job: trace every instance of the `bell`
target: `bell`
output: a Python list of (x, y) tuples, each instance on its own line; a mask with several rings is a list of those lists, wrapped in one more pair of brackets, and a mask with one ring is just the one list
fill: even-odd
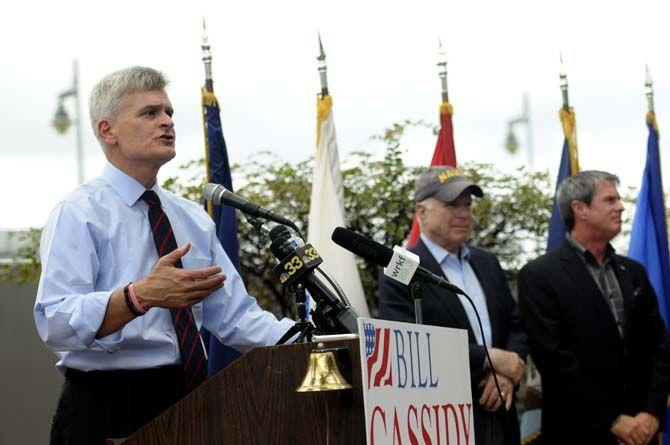
[(310, 353), (306, 375), (300, 385), (295, 392), (314, 392), (338, 390), (349, 389), (353, 387), (344, 379), (339, 370), (334, 355), (332, 351), (315, 350)]

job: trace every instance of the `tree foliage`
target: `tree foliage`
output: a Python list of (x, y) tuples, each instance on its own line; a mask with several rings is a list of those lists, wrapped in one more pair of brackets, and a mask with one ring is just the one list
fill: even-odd
[(39, 246), (42, 228), (31, 228), (24, 231), (18, 231), (10, 233), (10, 237), (16, 238), (20, 247), (18, 249), (11, 261), (0, 265), (0, 282), (11, 282), (19, 284), (26, 284), (36, 282), (39, 278), (41, 270), (41, 266), (39, 256)]
[[(492, 164), (467, 163), (460, 166), (464, 173), (481, 186), (486, 195), (475, 204), (475, 227), (471, 243), (497, 255), (512, 280), (519, 268), (529, 260), (543, 253), (546, 247), (546, 234), (555, 184), (546, 172), (529, 172), (523, 168), (507, 173), (498, 171)], [(403, 245), (408, 237), (413, 216), (412, 192), (415, 178), (426, 167), (412, 167), (403, 163), (403, 135), (408, 127), (432, 128), (423, 122), (404, 121), (392, 125), (381, 134), (373, 137), (374, 143), (384, 145), (383, 155), (375, 155), (373, 149), (350, 153), (343, 163), (344, 198), (349, 227), (387, 246)], [(294, 163), (285, 161), (268, 151), (253, 155), (242, 164), (232, 166), (237, 193), (294, 221), (304, 236), (308, 233), (308, 218), (312, 176), (313, 158)], [(250, 294), (255, 296), (263, 307), (279, 315), (294, 315), (293, 303), (272, 272), (276, 262), (269, 250), (269, 241), (255, 231), (238, 212), (238, 234), (240, 241), (241, 274)], [(0, 268), (0, 281), (31, 282), (39, 277), (38, 249), (40, 229), (32, 229), (20, 235), (25, 243), (16, 256), (13, 265), (8, 264)], [(200, 202), (205, 160), (199, 159), (181, 166), (179, 174), (164, 181), (164, 187), (189, 199)], [(363, 285), (372, 314), (376, 314), (378, 268), (359, 258), (358, 263)], [(633, 201), (634, 191), (628, 190), (624, 197), (627, 202)], [(633, 213), (627, 212), (629, 222)]]
[[(542, 253), (546, 244), (546, 228), (550, 213), (552, 189), (547, 173), (529, 173), (522, 169), (509, 173), (497, 172), (491, 164), (469, 163), (461, 167), (464, 173), (475, 180), (485, 191), (485, 197), (478, 202), (475, 208), (476, 225), (471, 242), (498, 255), (502, 264), (514, 274), (526, 260)], [(348, 225), (351, 229), (388, 246), (405, 244), (411, 228), (413, 216), (412, 193), (415, 177), (426, 168), (408, 166), (403, 161), (402, 137), (408, 127), (428, 127), (424, 122), (405, 121), (391, 126), (373, 139), (382, 143), (385, 148), (383, 156), (375, 156), (370, 150), (351, 153), (343, 164), (344, 199)], [(305, 236), (308, 232), (308, 220), (313, 158), (295, 164), (287, 162), (268, 152), (262, 152), (252, 157), (243, 164), (234, 166), (236, 191), (244, 197), (294, 221)], [(279, 284), (271, 269), (277, 263), (268, 249), (269, 241), (258, 234), (238, 213), (238, 229), (240, 241), (241, 273), (250, 293), (258, 299), (262, 306), (282, 315), (293, 315), (293, 304), (285, 289)], [(199, 164), (194, 162), (186, 166), (179, 178), (171, 178), (165, 184), (174, 191), (197, 200), (200, 194)], [(372, 314), (376, 313), (378, 268), (359, 258), (358, 262), (362, 282)]]

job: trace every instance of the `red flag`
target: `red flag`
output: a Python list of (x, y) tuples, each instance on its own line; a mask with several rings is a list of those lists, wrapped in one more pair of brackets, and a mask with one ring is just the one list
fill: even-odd
[[(448, 102), (443, 102), (440, 106), (440, 121), (441, 127), (439, 132), (435, 150), (431, 161), (430, 166), (442, 166), (446, 165), (456, 167), (456, 158), (453, 134), (452, 116), (453, 112), (452, 105)], [(420, 230), (416, 217), (414, 219), (407, 247), (411, 247), (419, 240)]]

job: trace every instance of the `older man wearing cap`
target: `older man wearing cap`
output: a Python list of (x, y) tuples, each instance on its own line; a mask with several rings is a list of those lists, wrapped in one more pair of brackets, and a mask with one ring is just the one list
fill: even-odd
[[(422, 266), (446, 279), (466, 292), (474, 302), (483, 326), (484, 339), (481, 335), (474, 309), (465, 298), (430, 284), (425, 285), (423, 291), (423, 319), (425, 324), (468, 330), (471, 381), (474, 403), (474, 418), (475, 436), (477, 444), (516, 444), (520, 443), (518, 423), (513, 403), (514, 389), (521, 379), (525, 369), (524, 361), (528, 352), (527, 337), (522, 329), (517, 305), (511, 294), (502, 268), (494, 255), (467, 244), (473, 228), (472, 195), (482, 198), (483, 190), (453, 167), (431, 167), (416, 180), (414, 194), (416, 216), (421, 229), (421, 238), (410, 250), (419, 256)], [(382, 275), (379, 286), (380, 318), (408, 322), (415, 322), (414, 306), (407, 287)], [(494, 385), (492, 369), (496, 370), (503, 396), (501, 401)], [(493, 364), (487, 362), (485, 351), (487, 346)]]

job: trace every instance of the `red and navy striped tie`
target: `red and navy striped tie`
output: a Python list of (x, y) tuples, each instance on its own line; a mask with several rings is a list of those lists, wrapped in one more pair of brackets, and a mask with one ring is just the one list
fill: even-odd
[[(195, 388), (207, 378), (207, 366), (205, 353), (199, 332), (196, 325), (191, 307), (181, 309), (171, 309), (172, 318), (176, 332), (188, 390)], [(163, 212), (158, 194), (151, 190), (146, 190), (141, 197), (149, 206), (149, 221), (159, 258), (178, 248), (168, 216)], [(175, 267), (182, 268), (181, 259), (175, 263)]]

